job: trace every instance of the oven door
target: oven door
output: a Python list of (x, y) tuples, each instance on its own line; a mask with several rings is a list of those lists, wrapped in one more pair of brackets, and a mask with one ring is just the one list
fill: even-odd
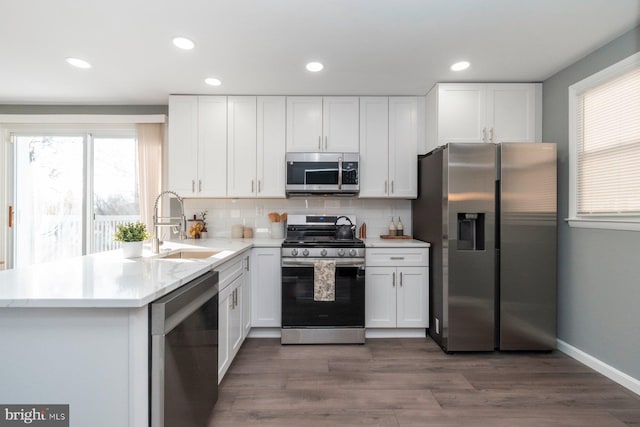
[(283, 259), (282, 264), (282, 328), (364, 328), (365, 314), (365, 274), (364, 259), (350, 261), (342, 260), (337, 261), (335, 281), (335, 301), (314, 301), (314, 267), (312, 259), (289, 261)]

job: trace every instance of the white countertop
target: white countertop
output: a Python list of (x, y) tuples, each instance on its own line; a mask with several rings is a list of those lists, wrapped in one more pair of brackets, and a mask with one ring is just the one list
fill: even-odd
[[(282, 239), (259, 238), (253, 239), (215, 239), (191, 240), (179, 242), (166, 242), (161, 248), (161, 254), (152, 254), (148, 243), (144, 245), (143, 256), (135, 259), (124, 259), (120, 250), (106, 252), (0, 272), (0, 307), (79, 307), (122, 308), (141, 307), (174, 290), (237, 255), (253, 247), (281, 247)], [(199, 259), (164, 259), (161, 255), (184, 248), (205, 248), (221, 252), (209, 258)], [(366, 247), (376, 248), (391, 247), (430, 247), (429, 243), (415, 240), (369, 238), (365, 240)]]
[[(122, 308), (141, 307), (170, 292), (233, 257), (253, 247), (280, 247), (283, 239), (256, 238), (258, 239), (222, 239), (188, 240), (181, 242), (166, 242), (161, 248), (161, 254), (152, 255), (149, 243), (145, 244), (142, 258), (124, 259), (120, 250), (111, 251), (16, 269), (0, 271), (0, 307), (77, 307)], [(209, 258), (199, 259), (162, 259), (162, 254), (185, 248), (205, 248), (221, 252)]]
[(375, 248), (386, 248), (397, 247), (401, 248), (414, 247), (430, 247), (430, 243), (418, 240), (412, 239), (382, 239), (378, 237), (371, 237), (364, 240), (366, 247)]

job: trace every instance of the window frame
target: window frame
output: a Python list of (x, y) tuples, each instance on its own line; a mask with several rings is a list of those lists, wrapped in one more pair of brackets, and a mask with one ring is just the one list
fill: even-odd
[[(94, 230), (96, 218), (94, 202), (95, 194), (94, 184), (95, 170), (95, 139), (117, 139), (121, 138), (132, 140), (137, 144), (137, 132), (135, 126), (126, 125), (94, 126), (84, 127), (86, 126), (27, 125), (7, 129), (9, 138), (12, 142), (12, 149), (8, 161), (11, 165), (10, 176), (7, 177), (10, 191), (7, 197), (14, 205), (16, 201), (15, 174), (15, 137), (46, 136), (77, 137), (82, 139), (83, 154), (82, 173), (82, 197), (81, 255), (89, 255), (95, 253), (94, 242)], [(15, 268), (15, 230), (8, 235), (7, 244), (7, 257), (8, 265)]]
[(4, 268), (10, 268), (12, 255), (8, 235), (9, 231), (8, 224), (8, 200), (12, 197), (10, 185), (11, 181), (10, 176), (13, 172), (11, 163), (12, 155), (12, 145), (9, 137), (11, 133), (27, 129), (31, 130), (44, 129), (61, 131), (82, 129), (101, 130), (129, 129), (135, 128), (137, 124), (148, 123), (167, 123), (167, 114), (43, 114), (13, 114), (0, 114), (0, 171), (0, 204), (6, 208), (0, 209), (0, 235), (0, 260), (5, 261)]
[(577, 210), (578, 143), (577, 139), (578, 129), (578, 102), (583, 93), (608, 82), (628, 72), (640, 67), (640, 51), (570, 86), (568, 90), (569, 102), (569, 216), (566, 220), (570, 227), (605, 229), (619, 230), (640, 231), (640, 215), (632, 214), (622, 214), (610, 215), (600, 214), (578, 215)]

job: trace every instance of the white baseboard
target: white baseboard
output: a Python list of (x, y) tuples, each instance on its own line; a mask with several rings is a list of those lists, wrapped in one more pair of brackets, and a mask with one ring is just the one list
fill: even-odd
[(248, 335), (249, 338), (281, 338), (281, 328), (277, 327), (252, 327)]
[(557, 346), (558, 350), (564, 353), (598, 372), (626, 388), (639, 395), (640, 395), (640, 380), (639, 380), (628, 375), (577, 348), (559, 339), (557, 341)]
[[(410, 328), (367, 328), (365, 332), (366, 338), (426, 338), (425, 328), (416, 328), (418, 329)], [(249, 338), (281, 338), (281, 332), (280, 328), (274, 327), (275, 328), (263, 327), (253, 327), (250, 331), (248, 335)]]
[(416, 329), (410, 328), (367, 328), (365, 332), (365, 337), (374, 339), (377, 338), (426, 338), (425, 328), (420, 328)]

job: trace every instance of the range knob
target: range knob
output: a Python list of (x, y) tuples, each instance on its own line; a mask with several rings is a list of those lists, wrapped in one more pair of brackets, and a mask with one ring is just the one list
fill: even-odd
[(309, 255), (309, 251), (306, 249), (304, 249), (302, 254), (304, 255), (302, 256), (306, 256), (305, 257)]
[(327, 251), (326, 249), (322, 249), (321, 252), (321, 256), (323, 256), (323, 257), (327, 255)]
[(344, 249), (339, 249), (338, 251), (338, 255), (341, 257), (342, 257), (346, 254), (345, 253)]
[(296, 249), (292, 249), (291, 251), (291, 255), (293, 256), (297, 256), (298, 254), (298, 250)]
[(352, 256), (356, 256), (357, 252), (355, 249), (349, 249), (351, 250), (349, 252), (350, 256), (354, 257)]

